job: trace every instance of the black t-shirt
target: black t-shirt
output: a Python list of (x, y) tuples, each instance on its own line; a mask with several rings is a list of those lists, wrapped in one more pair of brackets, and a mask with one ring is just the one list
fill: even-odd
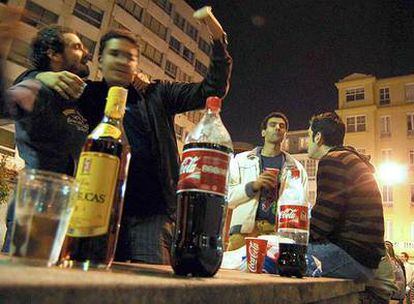
[[(256, 220), (268, 220), (271, 224), (275, 224), (275, 218), (277, 211), (277, 202), (278, 198), (279, 182), (277, 188), (273, 190), (264, 189), (261, 191), (258, 208), (256, 215)], [(274, 157), (268, 157), (261, 155), (261, 160), (262, 172), (268, 168), (278, 168), (280, 173), (283, 166), (285, 159), (283, 153), (282, 153)]]
[[(26, 167), (74, 175), (77, 162), (83, 145), (89, 130), (88, 124), (85, 118), (83, 117), (74, 101), (68, 101), (61, 98), (58, 94), (33, 80), (27, 80), (11, 88), (9, 92), (9, 110), (15, 122), (16, 133), (15, 134), (16, 143), (22, 158), (25, 161)], [(31, 112), (26, 111), (19, 106), (11, 96), (18, 98), (25, 95), (18, 93), (23, 91), (28, 92), (36, 97), (33, 109)]]

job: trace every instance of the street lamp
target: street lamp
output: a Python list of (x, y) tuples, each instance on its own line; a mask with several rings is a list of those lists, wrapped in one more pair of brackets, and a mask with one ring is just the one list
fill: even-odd
[(394, 185), (403, 183), (407, 178), (407, 167), (403, 165), (393, 162), (386, 162), (379, 165), (377, 175), (378, 180), (384, 185)]

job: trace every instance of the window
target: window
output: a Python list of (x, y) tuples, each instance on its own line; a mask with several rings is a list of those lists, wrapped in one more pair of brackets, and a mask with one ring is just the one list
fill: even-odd
[(383, 185), (382, 188), (383, 204), (387, 206), (392, 206), (393, 200), (393, 190), (392, 186), (388, 185)]
[(360, 115), (356, 116), (348, 116), (346, 119), (346, 129), (348, 133), (357, 132), (361, 132), (366, 131), (366, 116), (364, 115)]
[(177, 140), (184, 141), (185, 137), (184, 139), (184, 128), (176, 124), (175, 125), (175, 129)]
[(170, 1), (166, 0), (151, 0), (155, 3), (161, 8), (169, 15), (171, 14), (172, 9), (172, 5)]
[(90, 54), (90, 55), (89, 59), (92, 60), (95, 50), (97, 42), (92, 40), (87, 37), (82, 35), (83, 34), (78, 33), (77, 35), (78, 35), (81, 41), (88, 50)]
[(143, 8), (132, 0), (117, 0), (116, 3), (134, 17), (134, 18), (140, 22), (142, 21), (143, 12)]
[(145, 42), (144, 43), (142, 50), (142, 55), (159, 66), (162, 66), (163, 54), (154, 47), (149, 44)]
[(184, 59), (192, 64), (194, 61), (194, 53), (191, 51), (186, 47), (184, 47), (183, 51), (183, 55), (182, 53)]
[(209, 43), (205, 40), (200, 37), (199, 40), (198, 45), (199, 49), (205, 53), (206, 55), (210, 55), (211, 53), (211, 47)]
[(192, 82), (192, 77), (188, 75), (184, 72), (180, 70), (178, 72), (177, 80), (181, 82)]
[(181, 45), (182, 45), (180, 41), (174, 37), (172, 36), (171, 35), (170, 40), (169, 47), (174, 51), (179, 54), (181, 53)]
[(392, 149), (382, 149), (381, 152), (381, 159), (383, 162), (387, 162), (391, 161), (392, 157)]
[(414, 184), (411, 184), (410, 187), (410, 204), (413, 205), (414, 205)]
[(409, 153), (409, 166), (413, 168), (414, 168), (414, 150), (410, 150)]
[(32, 66), (31, 65), (29, 59), (28, 59), (30, 51), (30, 47), (29, 43), (23, 41), (18, 39), (14, 39), (12, 44), (8, 55), (8, 59), (18, 64), (28, 68)]
[(74, 8), (73, 15), (74, 15), (86, 22), (98, 28), (100, 28), (104, 13), (104, 11), (84, 0), (76, 0), (76, 3)]
[(207, 66), (206, 66), (202, 63), (200, 61), (196, 60), (195, 63), (195, 69), (198, 73), (204, 77), (206, 77), (208, 72), (208, 70)]
[(111, 25), (112, 28), (115, 29), (119, 29), (123, 30), (130, 31), (129, 29), (122, 24), (117, 21), (114, 19), (113, 18)]
[(307, 136), (303, 137), (299, 137), (298, 142), (298, 148), (299, 152), (306, 151), (307, 151), (308, 144), (309, 140), (309, 137)]
[(392, 240), (393, 233), (392, 228), (393, 228), (392, 221), (390, 220), (385, 220), (384, 230), (384, 240), (387, 241)]
[(380, 88), (379, 92), (380, 96), (379, 101), (380, 105), (386, 105), (390, 104), (390, 95), (389, 88)]
[(148, 13), (146, 13), (144, 21), (144, 25), (148, 28), (153, 32), (162, 39), (165, 40), (167, 35), (167, 28), (163, 25), (161, 23)]
[(22, 17), (22, 21), (34, 27), (39, 27), (43, 26), (57, 23), (59, 16), (56, 14), (31, 1), (27, 1), (26, 4), (25, 8), (28, 12), (28, 16), (24, 16)]
[(307, 160), (306, 161), (306, 166), (305, 166), (308, 176), (310, 180), (315, 179), (316, 173), (316, 161), (314, 160), (309, 159)]
[(408, 113), (407, 116), (407, 135), (412, 136), (414, 135), (414, 113)]
[(180, 15), (181, 14), (176, 13), (175, 12), (173, 21), (175, 25), (179, 28), (184, 31), (185, 26), (186, 22), (185, 18)]
[(405, 100), (408, 102), (414, 102), (414, 84), (407, 84), (405, 87)]
[(166, 62), (165, 69), (165, 73), (174, 79), (176, 78), (177, 72), (177, 66), (173, 63), (171, 61), (167, 60)]
[(346, 93), (345, 91), (346, 97), (346, 101), (348, 102), (364, 100), (365, 99), (364, 88), (354, 88), (350, 89), (346, 89)]
[(198, 30), (192, 25), (188, 22), (187, 22), (185, 31), (187, 35), (193, 39), (195, 41), (197, 41), (198, 35)]
[(381, 116), (380, 119), (380, 137), (382, 138), (387, 137), (391, 137), (391, 117), (389, 116)]

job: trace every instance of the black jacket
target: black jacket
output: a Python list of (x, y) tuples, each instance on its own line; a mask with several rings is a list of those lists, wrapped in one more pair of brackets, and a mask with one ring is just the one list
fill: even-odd
[[(156, 167), (162, 191), (162, 195), (167, 206), (167, 213), (172, 216), (176, 209), (176, 187), (178, 179), (179, 165), (179, 158), (174, 127), (174, 118), (176, 114), (203, 108), (207, 97), (212, 96), (224, 97), (228, 90), (232, 64), (232, 60), (226, 49), (225, 43), (217, 41), (213, 43), (213, 50), (208, 75), (201, 83), (180, 83), (164, 81), (157, 81), (149, 85), (144, 94), (137, 92), (130, 86), (128, 95), (127, 108), (132, 105), (138, 105), (138, 111), (142, 111), (148, 122), (151, 139), (151, 150), (157, 161)], [(89, 82), (81, 98), (79, 106), (83, 114), (87, 119), (91, 129), (99, 123), (103, 114), (108, 87), (104, 81), (98, 82)], [(129, 141), (134, 135), (134, 130), (129, 126), (142, 122), (132, 121), (126, 113), (124, 120), (124, 127)], [(142, 101), (137, 104), (137, 100)]]

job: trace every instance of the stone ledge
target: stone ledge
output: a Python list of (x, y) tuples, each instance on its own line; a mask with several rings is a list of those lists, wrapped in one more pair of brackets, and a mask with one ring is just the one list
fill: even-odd
[(17, 303), (45, 304), (66, 303), (86, 304), (95, 303), (204, 303), (276, 303), (280, 304), (305, 303), (357, 303), (357, 293), (364, 288), (363, 284), (357, 284), (352, 281), (346, 280), (322, 278), (306, 278), (302, 279), (288, 278), (264, 274), (258, 275), (228, 270), (221, 270), (214, 278), (185, 278), (174, 276), (169, 266), (116, 264), (111, 271), (85, 271), (74, 269), (43, 268), (8, 265), (3, 262), (0, 266), (0, 303), (12, 304)]

